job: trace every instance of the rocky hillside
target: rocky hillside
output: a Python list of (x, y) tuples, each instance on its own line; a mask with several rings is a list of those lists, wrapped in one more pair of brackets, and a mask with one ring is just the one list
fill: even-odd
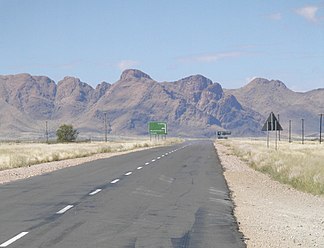
[(0, 134), (2, 139), (20, 137), (24, 135), (43, 138), (45, 130), (45, 122), (47, 121), (52, 134), (61, 123), (72, 123), (82, 134), (91, 135), (100, 135), (104, 130), (104, 113), (107, 113), (109, 123), (110, 133), (117, 135), (139, 135), (147, 134), (147, 125), (149, 121), (166, 121), (169, 125), (170, 135), (198, 136), (213, 136), (216, 130), (222, 130), (227, 129), (238, 135), (252, 135), (259, 134), (261, 115), (252, 110), (243, 107), (232, 94), (225, 94), (220, 84), (216, 83), (200, 75), (191, 76), (174, 82), (157, 82), (148, 75), (138, 70), (125, 70), (119, 80), (113, 84), (101, 83), (95, 89), (86, 83), (82, 82), (78, 78), (66, 77), (57, 83), (45, 76), (34, 76), (27, 74), (8, 75), (0, 76)]
[(111, 126), (112, 133), (125, 134), (147, 134), (147, 123), (153, 120), (166, 121), (169, 125), (170, 134), (189, 136), (210, 136), (214, 135), (216, 130), (230, 129), (237, 134), (241, 135), (246, 134), (250, 135), (252, 128), (259, 129), (259, 124), (253, 117), (254, 112), (246, 111), (237, 101), (234, 96), (225, 95), (221, 87), (218, 83), (214, 83), (201, 75), (191, 76), (175, 82), (165, 82), (161, 83), (154, 81), (151, 77), (144, 73), (136, 70), (127, 70), (121, 75), (120, 80), (113, 84), (106, 92), (89, 110), (83, 117), (80, 126), (84, 128), (91, 126), (97, 130), (102, 127), (104, 112), (107, 112)]
[(260, 78), (256, 78), (242, 88), (230, 90), (225, 90), (226, 93), (234, 95), (242, 105), (255, 111), (266, 117), (268, 116), (271, 111), (280, 116), (280, 122), (286, 132), (288, 130), (289, 120), (292, 120), (292, 132), (299, 135), (301, 131), (301, 119), (305, 119), (305, 135), (314, 136), (319, 132), (319, 113), (324, 113), (324, 88), (302, 93), (295, 92), (287, 88), (283, 82), (276, 80), (269, 80)]
[(102, 137), (104, 130), (104, 117), (107, 113), (110, 133), (114, 135), (147, 135), (147, 126), (149, 121), (166, 121), (169, 126), (169, 134), (174, 135), (202, 137), (210, 137), (214, 135), (216, 130), (230, 130), (236, 135), (260, 135), (262, 126), (269, 113), (273, 111), (280, 114), (284, 129), (288, 119), (293, 119), (297, 126), (298, 118), (305, 118), (308, 130), (314, 132), (318, 129), (318, 112), (323, 112), (324, 98), (324, 89), (315, 90), (305, 93), (297, 93), (290, 90), (280, 81), (269, 81), (265, 79), (256, 79), (244, 87), (234, 90), (223, 90), (220, 84), (212, 81), (201, 75), (193, 75), (174, 82), (157, 82), (148, 75), (138, 70), (125, 70), (117, 82), (110, 84), (103, 81), (94, 88), (77, 78), (71, 77), (66, 77), (57, 83), (45, 76), (32, 76), (28, 74), (6, 75), (0, 77), (0, 139), (19, 138), (24, 137), (44, 138), (46, 121), (53, 138), (58, 125), (65, 123), (71, 124), (78, 129), (83, 137)]

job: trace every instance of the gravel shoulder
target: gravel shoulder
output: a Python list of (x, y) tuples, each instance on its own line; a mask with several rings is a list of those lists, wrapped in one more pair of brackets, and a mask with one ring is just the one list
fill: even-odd
[(218, 143), (214, 143), (224, 169), (224, 174), (229, 187), (232, 192), (232, 198), (236, 206), (234, 213), (238, 221), (240, 230), (245, 236), (247, 247), (269, 248), (267, 247), (324, 247), (324, 197), (320, 196), (315, 196), (298, 191), (271, 179), (266, 175), (252, 169), (238, 158), (232, 155), (228, 147)]
[[(269, 247), (324, 247), (324, 197), (315, 196), (297, 191), (287, 186), (272, 180), (267, 176), (250, 168), (238, 158), (232, 155), (228, 148), (216, 142), (215, 146), (224, 169), (224, 174), (229, 187), (232, 192), (232, 198), (235, 204), (235, 215), (239, 224), (240, 230), (244, 235), (248, 247), (268, 248)], [(46, 173), (67, 167), (74, 166), (87, 162), (119, 155), (120, 155), (149, 148), (142, 148), (130, 151), (114, 153), (97, 154), (89, 157), (79, 158), (34, 165), (33, 166), (0, 171), (0, 184), (30, 177)]]
[(132, 152), (141, 151), (139, 150), (150, 149), (148, 148), (139, 148), (137, 149), (121, 152), (105, 153), (101, 153), (86, 157), (72, 159), (68, 159), (59, 161), (45, 163), (34, 165), (28, 167), (24, 167), (5, 170), (0, 171), (0, 184), (2, 184), (17, 180), (28, 178), (30, 177), (47, 173), (60, 169), (68, 167), (76, 166), (84, 163), (100, 159), (108, 158)]

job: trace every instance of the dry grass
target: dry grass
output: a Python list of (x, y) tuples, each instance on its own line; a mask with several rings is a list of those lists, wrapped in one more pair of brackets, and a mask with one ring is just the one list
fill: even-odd
[(36, 164), (67, 159), (90, 156), (94, 154), (101, 153), (118, 152), (131, 150), (141, 148), (168, 145), (181, 142), (181, 139), (169, 138), (170, 139), (157, 141), (143, 140), (124, 140), (105, 142), (78, 143), (58, 144), (30, 143), (0, 143), (0, 170), (30, 166)]
[(241, 139), (239, 140), (234, 139), (232, 140), (216, 141), (232, 148), (232, 152), (246, 162), (253, 168), (269, 175), (274, 179), (280, 182), (290, 185), (299, 190), (317, 195), (324, 195), (324, 144), (321, 144), (313, 142), (306, 142), (304, 145), (295, 143), (281, 142), (279, 144), (279, 149), (267, 148), (266, 141)]

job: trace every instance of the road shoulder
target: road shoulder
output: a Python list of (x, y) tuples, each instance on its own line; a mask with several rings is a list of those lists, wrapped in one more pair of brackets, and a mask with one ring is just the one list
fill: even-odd
[(324, 217), (323, 213), (324, 205), (324, 197), (320, 197), (300, 192), (289, 187), (272, 180), (267, 176), (250, 168), (238, 158), (232, 155), (228, 147), (218, 143), (214, 143), (224, 169), (224, 175), (229, 187), (232, 192), (232, 196), (235, 206), (235, 215), (239, 224), (240, 231), (244, 234), (246, 241), (248, 247), (268, 248), (269, 247), (324, 247)]
[(132, 152), (135, 152), (143, 150), (150, 149), (151, 148), (139, 148), (137, 149), (120, 152), (105, 153), (101, 153), (95, 154), (91, 156), (79, 158), (62, 160), (58, 161), (50, 162), (34, 165), (28, 167), (24, 167), (4, 170), (0, 171), (0, 185), (6, 183), (27, 178), (35, 176), (40, 175), (61, 169), (78, 165), (100, 159), (104, 159), (125, 154)]

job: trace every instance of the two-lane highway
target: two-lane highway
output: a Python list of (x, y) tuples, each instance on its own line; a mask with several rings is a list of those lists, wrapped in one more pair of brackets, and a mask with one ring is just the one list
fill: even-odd
[(128, 247), (170, 248), (195, 247), (245, 247), (242, 236), (237, 229), (237, 224), (232, 214), (233, 207), (219, 161), (212, 142), (204, 141), (180, 144), (170, 147), (156, 148), (92, 162), (0, 186), (0, 247), (80, 247)]

